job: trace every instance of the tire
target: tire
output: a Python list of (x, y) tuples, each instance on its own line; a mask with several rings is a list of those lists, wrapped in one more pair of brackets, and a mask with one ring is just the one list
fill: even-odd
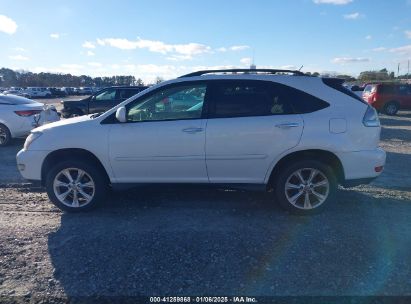
[[(282, 208), (294, 214), (303, 215), (308, 215), (317, 213), (323, 210), (326, 205), (332, 200), (336, 190), (337, 184), (335, 175), (332, 169), (327, 165), (321, 162), (314, 160), (301, 160), (290, 164), (282, 169), (274, 182), (275, 194), (278, 202)], [(313, 174), (311, 182), (309, 182), (311, 173)], [(298, 173), (302, 176), (303, 183), (298, 175)]]
[[(49, 198), (53, 204), (63, 211), (72, 212), (80, 212), (90, 210), (101, 204), (104, 199), (108, 189), (108, 182), (105, 176), (105, 172), (101, 172), (102, 170), (91, 162), (87, 162), (78, 160), (67, 160), (57, 164), (47, 173), (45, 186)], [(70, 184), (69, 175), (72, 181)], [(78, 179), (80, 174), (81, 178)]]
[(11, 139), (11, 135), (10, 131), (5, 125), (1, 124), (0, 125), (0, 147), (2, 147), (8, 145)]
[(385, 104), (383, 109), (385, 114), (392, 116), (396, 115), (399, 110), (399, 104), (396, 102), (392, 101)]

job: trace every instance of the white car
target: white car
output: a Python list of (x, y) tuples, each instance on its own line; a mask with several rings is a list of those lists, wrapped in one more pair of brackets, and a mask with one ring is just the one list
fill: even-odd
[(43, 104), (26, 98), (13, 95), (6, 95), (0, 94), (0, 146), (7, 145), (11, 138), (27, 136), (35, 126), (35, 121), (34, 119), (35, 115), (41, 113), (43, 109)]
[(306, 76), (298, 71), (288, 71), (292, 75), (283, 75), (284, 70), (240, 70), (199, 71), (152, 87), (132, 97), (101, 115), (96, 114), (69, 119), (35, 129), (27, 139), (23, 148), (17, 155), (17, 166), (24, 178), (43, 182), (51, 201), (62, 210), (71, 211), (87, 210), (98, 205), (104, 198), (108, 188), (146, 183), (192, 183), (246, 188), (250, 187), (274, 191), (276, 201), (286, 209), (296, 213), (307, 214), (321, 210), (332, 198), (338, 184), (350, 186), (368, 182), (380, 175), (385, 163), (385, 152), (379, 148), (380, 124), (376, 111), (350, 91), (343, 88), (340, 80)]
[(28, 87), (22, 91), (22, 95), (23, 94), (29, 98), (44, 98), (44, 97), (48, 98), (52, 97), (52, 93), (47, 88), (41, 87)]

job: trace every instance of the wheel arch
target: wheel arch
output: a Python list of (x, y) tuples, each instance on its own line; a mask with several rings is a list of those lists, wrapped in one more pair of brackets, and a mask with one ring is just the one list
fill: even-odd
[(81, 160), (90, 162), (94, 164), (104, 173), (108, 183), (110, 183), (110, 179), (107, 170), (97, 156), (96, 156), (91, 152), (85, 149), (77, 148), (69, 148), (63, 149), (56, 150), (48, 154), (44, 160), (41, 169), (41, 183), (44, 187), (47, 173), (53, 166), (62, 161), (69, 160)]
[(340, 159), (339, 159), (337, 155), (332, 152), (326, 150), (316, 149), (310, 149), (304, 150), (295, 151), (284, 156), (278, 161), (276, 163), (271, 171), (268, 181), (267, 188), (272, 188), (273, 183), (277, 177), (279, 172), (281, 172), (282, 168), (291, 162), (302, 160), (316, 160), (321, 162), (325, 162), (332, 169), (335, 174), (338, 183), (344, 183), (345, 179), (344, 169)]

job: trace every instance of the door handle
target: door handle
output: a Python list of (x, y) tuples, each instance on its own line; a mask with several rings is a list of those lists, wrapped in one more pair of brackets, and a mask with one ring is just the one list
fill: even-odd
[(203, 130), (203, 128), (186, 128), (181, 130), (183, 131), (183, 132), (192, 134), (200, 132), (204, 131)]
[(285, 123), (283, 123), (275, 125), (275, 127), (283, 129), (286, 129), (294, 127), (299, 127), (300, 125), (299, 123), (289, 122)]

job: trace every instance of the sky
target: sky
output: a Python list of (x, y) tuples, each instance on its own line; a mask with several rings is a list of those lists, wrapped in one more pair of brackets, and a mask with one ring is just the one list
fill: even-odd
[(334, 72), (357, 76), (361, 71), (385, 69), (396, 72), (400, 62), (400, 74), (407, 73), (407, 64), (411, 57), (411, 0), (194, 0), (108, 0), (104, 1), (70, 0), (0, 0), (0, 67), (37, 72), (53, 72), (95, 76), (132, 75), (149, 82), (158, 76), (168, 80), (196, 70), (214, 68), (248, 68), (253, 61), (258, 68), (277, 68), (298, 69), (303, 66), (302, 71), (323, 73)]

